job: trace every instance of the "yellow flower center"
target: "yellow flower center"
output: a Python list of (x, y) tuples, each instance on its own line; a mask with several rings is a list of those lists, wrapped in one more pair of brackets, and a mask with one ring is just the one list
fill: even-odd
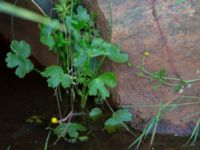
[(54, 124), (56, 124), (58, 120), (57, 119), (56, 117), (52, 117), (51, 119), (51, 123)]
[(147, 51), (144, 51), (144, 56), (147, 57), (151, 54)]

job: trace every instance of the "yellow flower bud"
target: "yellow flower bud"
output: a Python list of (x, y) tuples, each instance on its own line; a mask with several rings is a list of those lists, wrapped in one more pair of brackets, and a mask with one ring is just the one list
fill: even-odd
[(147, 51), (146, 52), (145, 50), (143, 55), (146, 57), (147, 57), (151, 54)]
[(54, 124), (56, 124), (58, 120), (57, 119), (56, 117), (52, 117), (51, 119), (51, 123)]

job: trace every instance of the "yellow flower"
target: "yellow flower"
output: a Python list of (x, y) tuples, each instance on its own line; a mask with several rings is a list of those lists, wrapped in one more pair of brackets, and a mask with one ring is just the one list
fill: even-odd
[(58, 120), (57, 119), (56, 117), (52, 117), (51, 119), (51, 123), (54, 124), (56, 124)]
[(146, 52), (145, 50), (143, 55), (146, 57), (147, 57), (151, 54), (147, 51)]

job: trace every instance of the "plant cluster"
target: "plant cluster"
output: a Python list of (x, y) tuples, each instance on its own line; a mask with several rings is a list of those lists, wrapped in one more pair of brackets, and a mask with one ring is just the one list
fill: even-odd
[[(140, 77), (145, 78), (151, 81), (156, 81), (158, 82), (156, 86), (153, 86), (153, 90), (157, 90), (161, 86), (167, 86), (172, 87), (174, 92), (179, 94), (180, 95), (175, 98), (171, 100), (166, 103), (161, 103), (157, 105), (151, 105), (147, 104), (141, 105), (134, 105), (134, 107), (145, 107), (143, 108), (150, 107), (155, 108), (158, 110), (155, 114), (146, 125), (141, 134), (129, 147), (129, 148), (135, 146), (138, 150), (139, 148), (141, 143), (143, 139), (147, 137), (150, 133), (151, 134), (151, 138), (150, 145), (153, 145), (153, 141), (154, 141), (157, 128), (158, 125), (163, 116), (167, 113), (181, 106), (197, 105), (200, 104), (199, 100), (200, 98), (200, 97), (194, 96), (185, 96), (180, 94), (184, 93), (185, 88), (189, 88), (195, 83), (200, 81), (199, 77), (196, 79), (186, 80), (179, 78), (173, 77), (169, 77), (167, 72), (166, 70), (162, 68), (158, 71), (150, 72), (145, 66), (145, 59), (151, 55), (148, 51), (144, 51), (142, 62), (142, 65), (138, 67), (140, 71), (140, 73), (138, 73), (138, 77)], [(197, 117), (197, 121), (192, 133), (185, 145), (195, 145), (196, 142), (199, 135), (200, 119), (198, 118)], [(196, 116), (200, 114), (200, 112), (194, 112), (190, 114), (181, 119), (183, 121), (188, 119), (188, 118)], [(184, 101), (182, 100), (187, 100), (187, 102), (182, 102)]]
[[(29, 73), (34, 70), (46, 79), (49, 87), (55, 90), (59, 114), (59, 117), (52, 117), (51, 123), (56, 125), (52, 128), (49, 129), (57, 136), (57, 141), (61, 138), (73, 143), (79, 141), (87, 141), (91, 132), (89, 128), (87, 128), (86, 123), (80, 123), (80, 121), (74, 121), (74, 117), (78, 115), (84, 116), (82, 118), (92, 121), (98, 120), (104, 113), (102, 109), (96, 104), (101, 103), (106, 103), (112, 112), (112, 116), (105, 121), (104, 128), (109, 134), (123, 127), (131, 133), (125, 123), (131, 121), (133, 118), (131, 113), (126, 109), (124, 107), (116, 111), (114, 111), (106, 100), (110, 95), (109, 88), (114, 88), (116, 85), (116, 75), (112, 72), (103, 72), (101, 69), (104, 62), (107, 59), (115, 63), (128, 63), (129, 67), (133, 65), (128, 62), (128, 55), (121, 52), (119, 46), (106, 41), (102, 39), (98, 31), (95, 27), (95, 14), (89, 14), (87, 10), (82, 6), (80, 0), (59, 0), (54, 6), (53, 10), (57, 15), (57, 19), (53, 20), (48, 17), (43, 17), (20, 8), (16, 7), (16, 16), (31, 20), (31, 19), (26, 16), (32, 16), (32, 21), (40, 23), (39, 27), (40, 31), (40, 39), (41, 43), (48, 47), (50, 51), (57, 54), (57, 64), (48, 66), (42, 71), (36, 68), (29, 58), (31, 54), (31, 48), (30, 44), (23, 40), (19, 41), (15, 40), (10, 44), (11, 52), (7, 53), (6, 63), (9, 68), (15, 68), (15, 74), (20, 78), (24, 78)], [(141, 134), (129, 147), (130, 148), (134, 146), (138, 149), (143, 139), (152, 133), (150, 143), (152, 146), (155, 136), (157, 127), (159, 122), (166, 113), (180, 106), (199, 104), (198, 99), (200, 97), (188, 96), (180, 96), (164, 104), (155, 105), (151, 106), (147, 104), (143, 107), (157, 107), (158, 109), (157, 113), (149, 121)], [(157, 90), (161, 85), (172, 86), (175, 92), (183, 93), (184, 89), (191, 86), (195, 82), (200, 81), (200, 79), (185, 80), (174, 77), (168, 77), (167, 71), (163, 68), (157, 71), (151, 72), (145, 67), (145, 59), (151, 54), (145, 50), (142, 65), (139, 66), (140, 72), (137, 76), (149, 79), (152, 81), (157, 80), (160, 84), (153, 89)], [(190, 138), (187, 143), (195, 144), (199, 131), (200, 120), (199, 118)], [(0, 2), (0, 11), (2, 10), (7, 13), (10, 7), (14, 8), (12, 5), (8, 5), (4, 2)], [(195, 101), (191, 103), (178, 103), (176, 100), (189, 98)], [(36, 117), (31, 117), (28, 121), (37, 123), (41, 121)], [(183, 119), (200, 114), (200, 112), (196, 112), (187, 116)], [(44, 148), (47, 149), (48, 145), (49, 134)], [(178, 4), (186, 1), (184, 0), (176, 0), (177, 5)], [(88, 106), (88, 100), (92, 101), (92, 108)], [(67, 98), (63, 98), (63, 92), (67, 93)], [(64, 106), (65, 110), (61, 110)]]
[[(106, 58), (107, 59), (116, 63), (124, 63), (128, 62), (128, 55), (121, 52), (119, 46), (106, 41), (100, 37), (99, 31), (95, 28), (94, 14), (90, 15), (86, 9), (82, 6), (78, 0), (60, 0), (55, 5), (53, 11), (55, 11), (58, 19), (53, 21), (50, 25), (44, 24), (40, 24), (39, 28), (40, 30), (40, 39), (41, 43), (48, 47), (50, 51), (57, 54), (57, 64), (48, 66), (42, 71), (36, 68), (29, 58), (31, 54), (31, 48), (30, 44), (22, 40), (21, 41), (13, 40), (10, 46), (11, 52), (7, 53), (6, 63), (9, 68), (15, 69), (15, 74), (20, 78), (24, 78), (29, 73), (34, 70), (38, 72), (43, 77), (47, 79), (48, 87), (55, 89), (59, 113), (59, 120), (56, 116), (52, 118), (52, 123), (55, 124), (55, 128), (51, 128), (58, 138), (57, 140), (62, 138), (70, 142), (85, 141), (90, 137), (86, 136), (89, 132), (86, 126), (81, 123), (73, 121), (73, 117), (79, 114), (84, 114), (92, 120), (96, 120), (103, 115), (103, 111), (98, 107), (95, 106), (95, 102), (105, 102), (110, 95), (109, 88), (114, 88), (116, 85), (116, 75), (112, 72), (102, 72), (101, 68)], [(120, 128), (124, 122), (132, 121), (132, 114), (123, 108), (115, 112), (113, 110), (113, 115), (105, 122), (104, 127), (110, 134)], [(94, 106), (90, 111), (87, 105), (89, 97), (92, 97)], [(63, 99), (63, 91), (68, 95), (68, 99)], [(62, 108), (65, 103), (68, 106), (64, 106), (65, 110), (63, 112)], [(79, 108), (77, 113), (77, 104)]]

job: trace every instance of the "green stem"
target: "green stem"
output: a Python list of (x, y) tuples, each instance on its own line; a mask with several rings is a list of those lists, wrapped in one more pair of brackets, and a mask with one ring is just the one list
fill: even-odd
[(112, 0), (109, 0), (109, 18), (110, 16), (109, 21), (109, 28), (110, 32), (109, 37), (109, 41), (111, 41), (112, 35), (112, 28), (113, 24), (112, 11)]
[(58, 110), (59, 114), (60, 120), (62, 120), (62, 115), (60, 103), (59, 94), (59, 87), (58, 87), (54, 90), (56, 90), (56, 97)]
[(153, 145), (153, 141), (154, 141), (157, 128), (159, 120), (160, 120), (160, 108), (156, 117), (156, 122), (154, 126), (153, 132), (151, 138), (150, 145)]
[(200, 99), (200, 97), (192, 96), (179, 96), (175, 98), (163, 105), (158, 105), (144, 104), (136, 104), (132, 105), (120, 106), (120, 108), (124, 108), (127, 107), (125, 108), (132, 107), (148, 107), (146, 108), (151, 107), (153, 108), (158, 107), (167, 107), (178, 106), (182, 106), (190, 104), (189, 105), (199, 104), (200, 102), (193, 103), (189, 103), (175, 104), (170, 104), (176, 100), (181, 99), (179, 98), (183, 99), (187, 98), (196, 99)]
[[(27, 20), (32, 21), (34, 22), (43, 24), (48, 26), (52, 24), (58, 23), (58, 21), (57, 20), (53, 20), (47, 17), (45, 17), (41, 15), (27, 9), (22, 8), (9, 3), (8, 2), (0, 1), (0, 12), (7, 13), (5, 14), (10, 14), (17, 17)], [(63, 31), (63, 24), (60, 24), (59, 22), (59, 26), (55, 28), (61, 31)]]
[(41, 74), (41, 71), (36, 68), (34, 68), (34, 72), (35, 71), (40, 74)]
[(176, 78), (164, 77), (164, 79), (169, 80), (181, 81), (181, 79)]
[[(65, 67), (67, 71), (70, 70), (70, 67), (69, 67), (69, 50), (71, 49), (69, 47), (66, 47), (66, 49), (64, 50), (64, 53), (66, 53), (66, 55), (64, 54), (64, 63), (65, 63)], [(66, 26), (64, 26), (64, 30), (66, 31), (64, 33), (65, 33), (65, 37), (67, 40), (68, 36), (67, 36), (67, 30), (66, 30)], [(70, 36), (70, 34), (69, 35)], [(65, 57), (66, 56), (66, 57)]]
[[(157, 78), (157, 80), (166, 85), (175, 87), (176, 86), (179, 84), (174, 84), (167, 82), (166, 82), (162, 80), (158, 80)], [(155, 79), (155, 76), (152, 75), (150, 78), (150, 76), (146, 76), (144, 75), (145, 78), (152, 79), (152, 78)]]
[(200, 81), (200, 79), (194, 79), (192, 80), (188, 80), (185, 82), (190, 83), (191, 83)]
[(200, 112), (195, 112), (191, 114), (186, 116), (185, 117), (181, 119), (183, 121), (188, 119), (196, 115), (199, 115), (200, 113)]
[(176, 104), (172, 104), (158, 105), (143, 104), (130, 105), (126, 106), (121, 106), (122, 107), (126, 108), (125, 107), (127, 108), (130, 107), (135, 107), (146, 108), (153, 107), (151, 108), (160, 107), (171, 107), (180, 106), (195, 105), (200, 104), (200, 102), (192, 102), (190, 103), (186, 103)]
[[(68, 47), (69, 51), (69, 61), (71, 66), (69, 67), (72, 68), (73, 68), (72, 64), (73, 66), (72, 62), (73, 64), (72, 55), (71, 42), (71, 28), (72, 24), (71, 26), (72, 22), (70, 20), (69, 33), (69, 49)], [(74, 4), (74, 0), (71, 0), (71, 6), (70, 13), (70, 17), (73, 18), (73, 14)]]
[(87, 88), (87, 86), (83, 85), (83, 87), (81, 97), (81, 108), (84, 109), (86, 105), (88, 96), (88, 91), (86, 90)]
[(191, 141), (193, 138), (193, 145), (198, 135), (200, 122), (200, 118), (199, 118), (197, 123), (192, 133), (192, 134), (186, 144), (187, 146)]
[(96, 70), (96, 73), (100, 71), (99, 70), (101, 67), (106, 57), (107, 56), (103, 56), (100, 61)]
[(48, 150), (48, 145), (51, 134), (51, 130), (50, 130), (47, 136), (45, 143), (44, 150)]
[[(158, 80), (162, 83), (169, 86), (177, 86), (180, 84), (174, 84), (167, 82), (157, 79), (156, 78), (156, 76), (155, 76), (147, 70), (145, 69), (144, 64), (144, 57), (143, 60), (143, 64), (142, 68), (140, 68), (143, 72), (147, 74), (149, 76), (144, 76), (144, 77), (152, 79), (150, 78), (152, 78)], [(167, 77), (163, 77), (163, 79), (170, 80), (178, 81), (182, 81), (182, 79)], [(192, 83), (200, 81), (200, 79), (194, 79), (190, 80), (183, 80), (187, 83)]]

